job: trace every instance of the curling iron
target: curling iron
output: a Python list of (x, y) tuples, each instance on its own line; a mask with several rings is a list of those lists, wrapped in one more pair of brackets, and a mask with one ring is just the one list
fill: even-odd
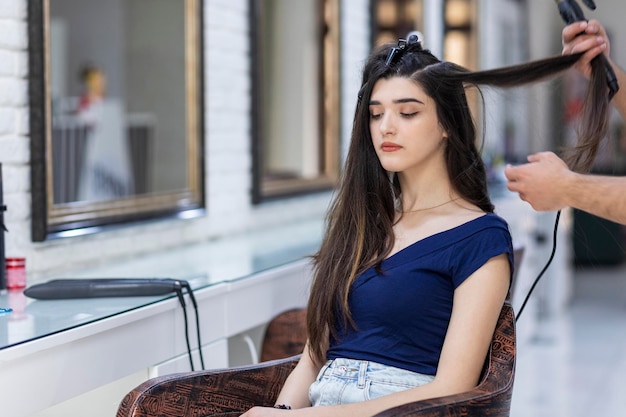
[[(581, 8), (575, 0), (555, 0), (557, 4), (559, 13), (567, 25), (580, 21), (587, 21)], [(607, 78), (607, 82), (609, 90), (609, 99), (610, 101), (619, 89), (619, 85), (615, 74), (611, 65), (604, 54), (599, 55), (599, 57), (603, 62), (605, 69)], [(596, 6), (593, 0), (582, 0), (585, 5), (591, 10), (595, 10)]]

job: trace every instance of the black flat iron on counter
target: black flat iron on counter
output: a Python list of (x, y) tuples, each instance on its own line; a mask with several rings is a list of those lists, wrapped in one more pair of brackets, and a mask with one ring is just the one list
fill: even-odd
[(198, 306), (191, 287), (188, 281), (169, 278), (77, 278), (75, 279), (56, 279), (43, 283), (33, 285), (24, 290), (24, 295), (31, 298), (42, 300), (51, 300), (74, 299), (104, 297), (123, 297), (156, 296), (175, 293), (182, 308), (184, 321), (185, 337), (191, 370), (195, 370), (188, 331), (188, 322), (185, 299), (182, 290), (186, 290), (195, 310), (196, 329), (201, 368), (204, 369), (204, 363), (201, 346)]
[(153, 296), (163, 295), (180, 291), (189, 285), (185, 281), (168, 278), (91, 278), (87, 279), (82, 278), (78, 279), (56, 279), (43, 283), (33, 285), (24, 290), (24, 295), (31, 298), (44, 300), (61, 299), (70, 299), (104, 297), (120, 297)]

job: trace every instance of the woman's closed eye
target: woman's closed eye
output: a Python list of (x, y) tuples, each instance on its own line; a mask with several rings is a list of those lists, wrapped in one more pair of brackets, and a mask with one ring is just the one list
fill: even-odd
[[(401, 117), (406, 118), (411, 118), (415, 116), (420, 112), (416, 111), (414, 112), (401, 112), (399, 113)], [(377, 120), (381, 118), (385, 114), (383, 113), (370, 113), (370, 118), (373, 120)]]

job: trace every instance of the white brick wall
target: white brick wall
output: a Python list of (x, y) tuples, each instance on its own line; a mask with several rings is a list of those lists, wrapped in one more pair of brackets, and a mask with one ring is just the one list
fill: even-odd
[[(250, 96), (248, 26), (248, 0), (205, 0), (205, 96), (207, 216), (199, 219), (185, 220), (168, 220), (120, 228), (92, 235), (34, 243), (30, 241), (31, 213), (27, 77), (27, 0), (0, 0), (0, 161), (3, 167), (5, 201), (8, 207), (5, 217), (9, 232), (6, 236), (7, 255), (26, 257), (29, 276), (33, 278), (73, 268), (105, 263), (151, 251), (155, 251), (209, 239), (323, 216), (328, 206), (330, 193), (324, 193), (254, 206), (250, 203), (251, 180), (250, 123), (249, 116)], [(368, 36), (363, 26), (367, 18), (367, 0), (357, 0), (342, 8), (344, 31), (343, 45), (351, 45), (344, 53), (342, 67), (344, 83), (342, 92), (352, 98), (356, 95), (361, 64), (368, 51)], [(343, 107), (343, 139), (349, 137), (354, 101), (350, 98)]]
[(3, 0), (0, 4), (0, 18), (7, 18), (22, 19), (26, 17), (27, 11), (27, 2), (22, 0)]
[(345, 158), (349, 144), (358, 92), (360, 88), (361, 74), (365, 60), (370, 51), (370, 46), (368, 41), (370, 37), (369, 29), (370, 25), (368, 0), (353, 0), (342, 2), (341, 12), (342, 44), (342, 122), (341, 127), (343, 142), (343, 154)]
[(29, 143), (24, 120), (28, 113), (27, 104), (26, 64), (27, 55), (26, 18), (26, 0), (5, 0), (0, 3), (0, 161), (2, 165), (4, 201), (9, 210), (5, 213), (5, 223), (10, 231), (6, 235), (8, 256), (19, 254), (15, 247), (29, 245), (30, 227), (30, 194)]

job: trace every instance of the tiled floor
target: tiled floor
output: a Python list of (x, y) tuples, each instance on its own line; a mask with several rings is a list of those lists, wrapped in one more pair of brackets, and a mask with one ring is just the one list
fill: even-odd
[(518, 347), (516, 371), (511, 417), (566, 417), (626, 416), (626, 263), (618, 266), (576, 268), (573, 286), (573, 296), (570, 306), (559, 316), (543, 320), (530, 341)]

